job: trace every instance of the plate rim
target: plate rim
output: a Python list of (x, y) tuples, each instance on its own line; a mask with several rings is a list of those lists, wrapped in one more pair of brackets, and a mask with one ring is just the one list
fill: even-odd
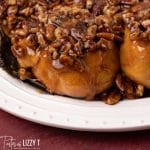
[[(94, 114), (93, 116), (83, 115), (79, 116), (80, 113), (78, 114), (75, 113), (70, 116), (66, 112), (66, 114), (62, 112), (64, 111), (57, 112), (53, 112), (45, 110), (42, 107), (41, 109), (33, 105), (25, 103), (14, 97), (16, 96), (9, 95), (7, 89), (11, 89), (14, 90), (14, 93), (19, 91), (16, 91), (7, 82), (15, 81), (16, 80), (1, 69), (0, 70), (0, 82), (2, 83), (0, 86), (0, 109), (1, 109), (20, 118), (24, 119), (41, 124), (49, 126), (61, 128), (66, 129), (82, 131), (90, 131), (99, 132), (97, 131), (103, 132), (107, 131), (108, 132), (132, 131), (138, 130), (149, 129), (150, 127), (150, 119), (146, 117), (145, 119), (140, 119), (140, 121), (138, 122), (133, 121), (131, 117), (129, 118), (131, 123), (128, 124), (126, 120), (122, 121), (121, 124), (117, 125), (117, 122), (114, 123), (113, 121), (118, 121), (112, 119), (108, 117), (106, 122), (103, 121), (101, 125), (97, 125), (96, 119), (98, 119), (98, 116), (95, 115), (97, 117), (93, 118)], [(94, 102), (89, 103), (84, 107), (84, 102), (76, 102), (74, 106), (72, 105), (72, 101), (69, 103), (64, 103), (62, 100), (62, 104), (59, 101), (54, 103), (61, 105), (59, 107), (63, 106), (64, 108), (68, 108), (69, 111), (71, 109), (67, 107), (70, 105), (71, 108), (75, 106), (74, 110), (78, 110), (77, 107), (81, 108), (86, 111), (91, 109), (94, 113), (95, 111), (92, 110), (97, 109), (99, 112), (99, 108), (94, 106), (93, 104), (98, 104)], [(142, 105), (142, 101), (146, 101), (146, 104), (150, 104), (149, 99), (150, 101), (150, 97), (146, 99), (140, 100), (136, 100), (136, 102), (129, 102), (129, 106), (133, 103), (137, 103), (138, 105)], [(106, 104), (101, 104), (102, 102), (97, 103), (101, 105), (100, 109), (104, 111), (105, 113), (105, 108), (101, 108), (106, 106)], [(114, 110), (116, 111), (113, 106), (107, 106), (106, 108), (111, 111)], [(144, 105), (145, 106), (145, 110), (144, 111), (150, 112), (148, 106)], [(50, 104), (53, 104), (55, 108), (56, 107), (54, 104), (53, 100), (50, 100)], [(50, 96), (51, 98), (54, 97), (60, 98), (62, 96)], [(86, 108), (86, 106), (90, 106), (91, 103), (93, 106), (93, 109), (92, 107)], [(128, 103), (127, 102), (123, 102), (120, 106), (121, 106)], [(142, 109), (140, 107), (136, 107), (139, 109), (139, 113)], [(17, 79), (16, 84), (21, 83)], [(78, 103), (83, 103), (82, 105), (75, 105)], [(107, 124), (108, 119), (111, 119), (110, 120), (109, 124)], [(4, 80), (8, 77), (8, 81)], [(89, 122), (88, 117), (91, 119)], [(103, 115), (99, 117), (103, 118)], [(70, 99), (68, 98), (63, 98), (66, 99)], [(22, 85), (25, 83), (21, 84)]]

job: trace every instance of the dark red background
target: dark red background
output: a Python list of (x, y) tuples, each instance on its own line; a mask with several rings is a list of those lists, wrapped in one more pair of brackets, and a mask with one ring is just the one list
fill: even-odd
[[(54, 128), (40, 125), (24, 120), (15, 117), (5, 112), (1, 111), (0, 112), (0, 136), (8, 135), (13, 137), (19, 140), (20, 139), (32, 138), (36, 139), (40, 139), (40, 150), (150, 150), (150, 130), (140, 131), (136, 132), (116, 133), (96, 133), (82, 132), (72, 131)], [(0, 145), (0, 150), (2, 149)]]

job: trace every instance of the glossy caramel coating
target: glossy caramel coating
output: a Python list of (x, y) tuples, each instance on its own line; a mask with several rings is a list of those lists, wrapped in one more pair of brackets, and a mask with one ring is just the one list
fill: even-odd
[(52, 65), (53, 63), (49, 56), (47, 52), (42, 53), (38, 62), (33, 68), (33, 72), (36, 77), (37, 78), (46, 86), (48, 91), (52, 93), (60, 94), (61, 95), (65, 95), (73, 97), (90, 99), (94, 98), (95, 95), (100, 93), (104, 91), (112, 86), (114, 82), (114, 79), (119, 68), (118, 51), (114, 45), (115, 44), (111, 43), (112, 48), (109, 50), (105, 52), (98, 51), (90, 53), (84, 58), (82, 63), (84, 63), (86, 68), (85, 72), (81, 72), (77, 71), (65, 66), (65, 67), (61, 69), (57, 69)]
[(120, 57), (122, 70), (123, 70), (126, 75), (132, 80), (138, 83), (143, 85), (148, 88), (150, 88), (150, 42), (145, 40), (136, 40), (132, 41), (130, 38), (130, 32), (127, 28), (125, 31), (124, 42), (121, 47)]

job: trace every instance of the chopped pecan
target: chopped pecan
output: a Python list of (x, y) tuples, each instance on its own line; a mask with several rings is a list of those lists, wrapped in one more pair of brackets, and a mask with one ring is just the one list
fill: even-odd
[(54, 34), (55, 28), (53, 25), (49, 24), (47, 25), (46, 26), (46, 36), (48, 40), (53, 41), (55, 38)]
[(69, 51), (72, 47), (71, 43), (69, 42), (67, 42), (61, 47), (60, 52), (64, 53), (68, 53)]
[(94, 39), (95, 35), (96, 37), (97, 26), (95, 25), (91, 25), (93, 26), (88, 27), (87, 32), (87, 39)]
[(143, 85), (139, 85), (139, 83), (136, 87), (136, 89), (135, 93), (137, 97), (142, 97), (144, 94), (144, 86)]
[(94, 0), (86, 0), (86, 7), (87, 9), (91, 9), (94, 3)]
[(77, 41), (81, 39), (82, 39), (83, 35), (77, 30), (74, 28), (72, 28), (71, 31), (71, 36), (75, 38), (74, 39), (78, 40)]
[(15, 6), (10, 6), (7, 10), (7, 12), (8, 16), (12, 15), (16, 15), (17, 11), (18, 11), (18, 7), (14, 5)]
[(79, 41), (74, 45), (74, 49), (77, 55), (81, 57), (83, 55), (82, 51), (83, 47), (83, 44)]
[(69, 35), (69, 31), (66, 29), (64, 29), (59, 27), (55, 29), (54, 34), (56, 38), (56, 39), (60, 39), (64, 37), (67, 37)]
[(124, 80), (122, 75), (120, 74), (118, 74), (115, 81), (118, 88), (121, 92), (124, 92), (125, 90)]
[(43, 35), (39, 32), (37, 32), (36, 36), (37, 34), (38, 43), (39, 43), (41, 47), (45, 47), (46, 46), (46, 42)]
[(27, 7), (29, 8), (26, 8), (22, 10), (19, 11), (19, 14), (26, 16), (26, 17), (32, 14), (33, 12), (33, 8)]
[(139, 11), (144, 10), (150, 8), (150, 3), (149, 2), (145, 2), (143, 3), (139, 3), (133, 7), (132, 8), (132, 12), (136, 13), (137, 12), (141, 12)]
[(140, 97), (142, 97), (144, 93), (144, 87), (141, 85), (137, 84), (130, 80), (128, 78), (121, 74), (118, 74), (116, 78), (116, 82), (115, 80), (117, 88), (119, 89), (121, 93), (124, 98), (132, 99)]
[(97, 43), (97, 48), (101, 50), (108, 50), (112, 48), (111, 44), (109, 43), (111, 42), (103, 38), (101, 38)]
[(19, 29), (15, 30), (15, 32), (13, 34), (21, 36), (25, 36), (23, 37), (27, 36), (28, 32), (28, 30), (26, 29)]
[(8, 15), (7, 20), (8, 29), (13, 29), (14, 25), (17, 21), (17, 19), (15, 15), (11, 15), (13, 16), (9, 16)]
[(9, 5), (16, 5), (17, 1), (18, 0), (8, 0), (7, 3)]
[(55, 49), (55, 51), (53, 51), (52, 58), (54, 60), (56, 60), (58, 57), (58, 53)]
[(108, 32), (102, 33), (104, 32), (100, 33), (97, 33), (97, 37), (102, 38), (113, 41), (120, 41), (121, 43), (122, 39), (120, 36), (119, 36), (112, 33), (106, 33)]
[(120, 95), (119, 91), (116, 90), (114, 91), (109, 94), (108, 93), (108, 97), (107, 95), (106, 98), (104, 100), (106, 104), (113, 105), (119, 102), (121, 98), (121, 93)]
[(142, 24), (144, 28), (146, 28), (150, 27), (150, 19), (149, 19), (142, 21), (141, 25)]
[(75, 62), (74, 61), (70, 56), (64, 55), (62, 54), (60, 57), (60, 63), (64, 65), (71, 65)]

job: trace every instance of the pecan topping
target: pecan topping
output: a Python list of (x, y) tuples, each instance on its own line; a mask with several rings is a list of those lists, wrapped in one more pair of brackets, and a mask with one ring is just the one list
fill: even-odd
[[(52, 65), (55, 69), (62, 69), (67, 66), (80, 72), (84, 72), (86, 67), (83, 60), (87, 55), (87, 53), (91, 53), (97, 51), (102, 51), (102, 53), (112, 48), (110, 43), (119, 44), (123, 41), (124, 30), (126, 26), (131, 32), (130, 36), (131, 40), (139, 39), (150, 40), (150, 0), (106, 0), (106, 4), (103, 0), (0, 0), (0, 24), (11, 39), (12, 45), (11, 49), (15, 57), (20, 58), (25, 56), (29, 53), (31, 53), (30, 49), (32, 49), (32, 54), (37, 55), (41, 52), (46, 52), (51, 59)], [(123, 98), (127, 98), (131, 99), (144, 96), (144, 87), (130, 80), (121, 73), (117, 75), (115, 82), (115, 89), (107, 92), (106, 93), (104, 100), (107, 104), (114, 104), (118, 102)], [(20, 78), (23, 80), (31, 76), (24, 68), (19, 69)], [(21, 41), (24, 41), (24, 45)]]

